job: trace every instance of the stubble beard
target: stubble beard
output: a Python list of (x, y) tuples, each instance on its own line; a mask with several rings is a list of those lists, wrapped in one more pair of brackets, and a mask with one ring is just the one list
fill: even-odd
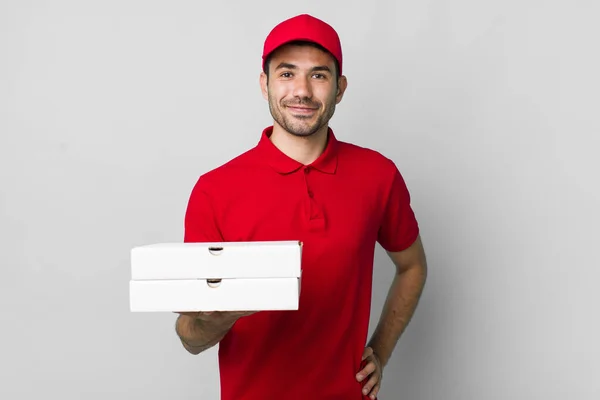
[[(269, 93), (269, 106), (270, 112), (274, 120), (286, 131), (294, 136), (303, 137), (308, 137), (316, 133), (329, 122), (335, 111), (335, 101), (330, 101), (325, 107), (324, 112), (319, 115), (313, 124), (307, 122), (315, 116), (292, 116), (283, 114), (281, 110), (285, 109), (286, 105), (292, 105), (292, 103), (280, 103), (278, 106), (274, 97)], [(293, 103), (293, 105), (306, 105), (314, 107), (317, 106), (321, 111), (321, 104), (316, 104), (308, 99), (302, 99), (302, 101)]]

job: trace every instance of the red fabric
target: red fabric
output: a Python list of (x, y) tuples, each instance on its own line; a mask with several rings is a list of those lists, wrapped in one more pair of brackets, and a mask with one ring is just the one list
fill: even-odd
[(342, 75), (342, 60), (343, 62), (341, 43), (338, 34), (330, 25), (323, 21), (307, 14), (302, 14), (286, 20), (274, 27), (265, 40), (263, 48), (263, 68), (266, 59), (270, 53), (280, 46), (289, 42), (298, 40), (309, 41), (319, 44), (327, 50), (336, 58), (339, 65), (339, 75)]
[(185, 242), (299, 240), (303, 242), (301, 295), (299, 311), (264, 311), (238, 320), (219, 345), (219, 359), (222, 400), (286, 399), (291, 400), (322, 399), (367, 400), (361, 393), (362, 385), (356, 379), (367, 338), (370, 313), (374, 249), (377, 241), (387, 250), (398, 251), (409, 247), (418, 235), (418, 225), (410, 206), (409, 193), (394, 163), (377, 152), (339, 141), (330, 128), (327, 148), (318, 160), (306, 167), (281, 153), (268, 138), (272, 130), (271, 126), (264, 130), (257, 146), (225, 164), (201, 176), (192, 190), (185, 218)]

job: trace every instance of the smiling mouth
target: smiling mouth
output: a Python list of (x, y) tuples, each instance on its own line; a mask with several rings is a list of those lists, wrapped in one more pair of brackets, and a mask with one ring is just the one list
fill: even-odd
[(287, 106), (292, 112), (300, 114), (309, 114), (313, 113), (318, 109), (312, 108), (302, 107), (288, 106)]

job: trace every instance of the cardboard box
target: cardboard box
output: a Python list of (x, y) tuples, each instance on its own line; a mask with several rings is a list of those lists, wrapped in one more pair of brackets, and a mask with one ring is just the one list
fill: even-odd
[(299, 305), (301, 274), (302, 243), (298, 241), (275, 241), (271, 242), (179, 243), (162, 243), (136, 247), (131, 250), (130, 309), (133, 312), (144, 312), (225, 311), (297, 310)]

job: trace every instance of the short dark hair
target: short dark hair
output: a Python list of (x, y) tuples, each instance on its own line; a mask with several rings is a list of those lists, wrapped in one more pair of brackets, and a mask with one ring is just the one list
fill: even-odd
[[(310, 46), (321, 50), (331, 55), (334, 61), (335, 67), (336, 68), (335, 73), (336, 78), (339, 77), (339, 64), (336, 58), (327, 50), (322, 46), (316, 43), (309, 41), (304, 41), (298, 40), (287, 43), (288, 44), (302, 46)], [(269, 76), (269, 70), (270, 62), (275, 51), (272, 51), (267, 57), (265, 61), (263, 71), (266, 75), (268, 80)]]

